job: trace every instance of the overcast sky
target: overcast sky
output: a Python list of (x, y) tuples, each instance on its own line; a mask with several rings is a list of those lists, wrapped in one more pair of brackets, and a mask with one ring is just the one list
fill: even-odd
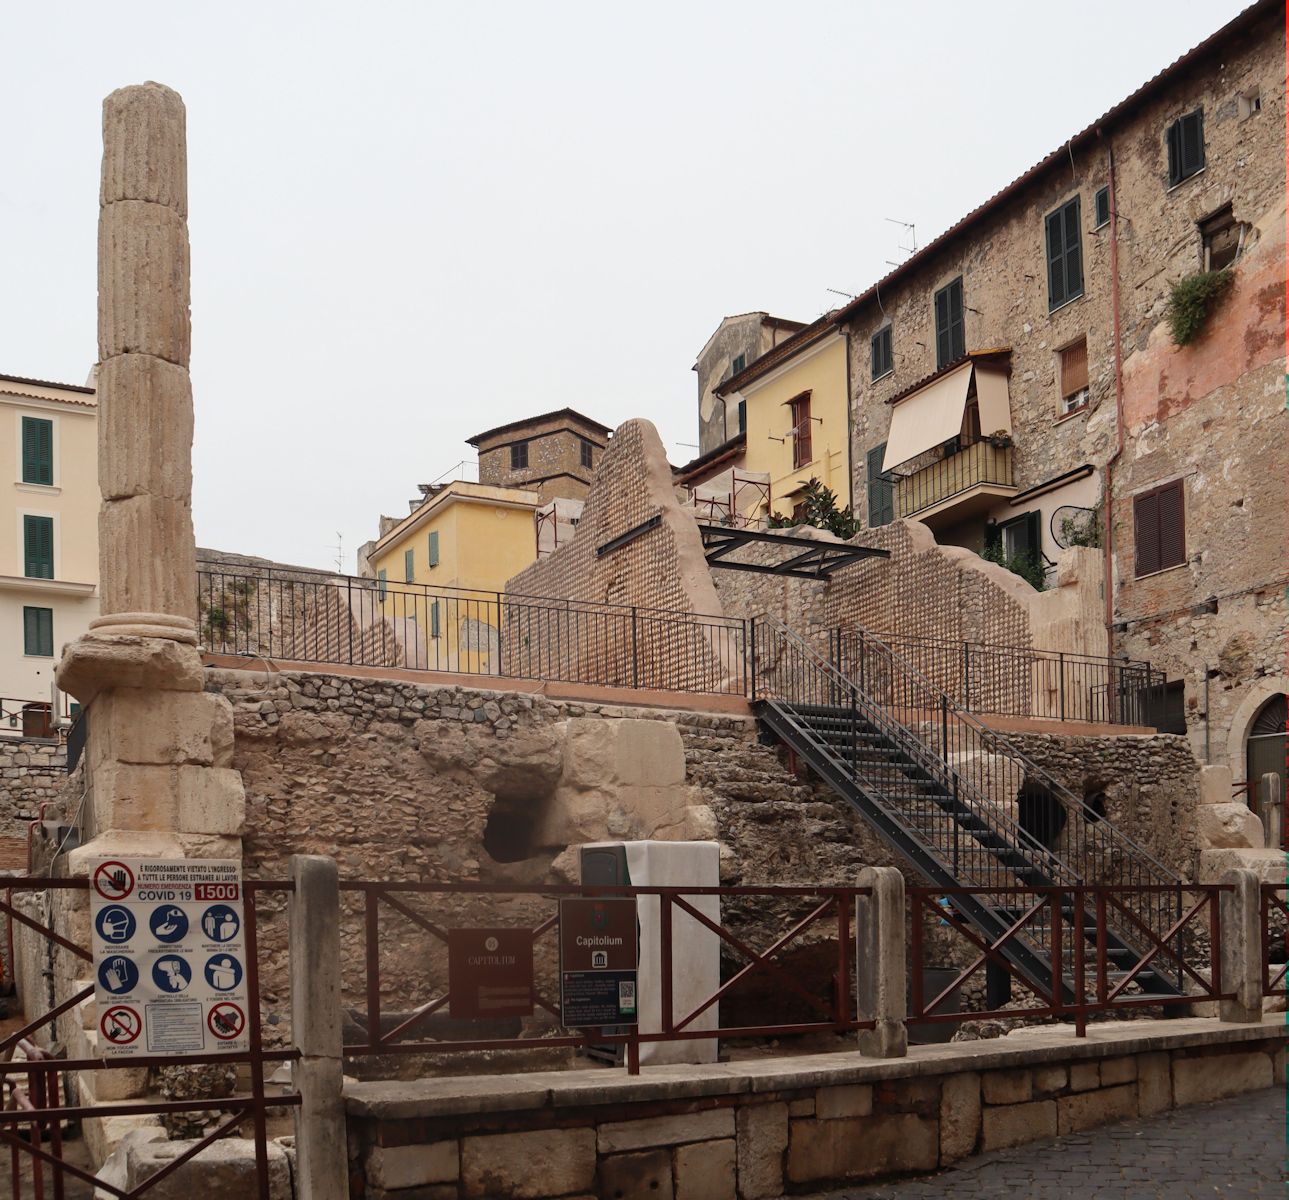
[(7, 7), (0, 106), (0, 373), (82, 383), (95, 359), (96, 228), (101, 98), (116, 87), (153, 78), (179, 90), (187, 101), (196, 433), (194, 514), (199, 545), (330, 567), (341, 532), (346, 570), (382, 512), (403, 515), (416, 487), (472, 456), (465, 437), (520, 416), (570, 405), (611, 426), (638, 414), (653, 419), (677, 464), (697, 454), (695, 355), (723, 315), (758, 309), (808, 321), (885, 273), (910, 235), (884, 218), (913, 222), (921, 246), (1240, 10), (1236, 0), (1081, 0), (1071, 7), (1016, 0), (827, 0), (807, 6), (655, 0), (646, 5), (547, 3), (116, 3), (63, 1)]

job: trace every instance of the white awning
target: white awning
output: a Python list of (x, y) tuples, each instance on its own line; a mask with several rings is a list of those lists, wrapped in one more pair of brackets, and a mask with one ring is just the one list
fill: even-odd
[(974, 364), (969, 361), (894, 405), (882, 470), (887, 471), (947, 441), (960, 433)]
[(980, 418), (980, 431), (983, 437), (1002, 431), (1010, 434), (1012, 430), (1010, 415), (1008, 376), (1006, 371), (987, 363), (977, 363), (975, 367), (976, 392)]

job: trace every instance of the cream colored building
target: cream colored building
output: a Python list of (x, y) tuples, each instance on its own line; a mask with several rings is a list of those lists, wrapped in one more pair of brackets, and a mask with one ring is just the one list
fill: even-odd
[(22, 702), (49, 702), (57, 658), (63, 645), (84, 634), (99, 610), (97, 523), (100, 499), (97, 471), (97, 402), (93, 386), (74, 386), (0, 375), (0, 486), (6, 503), (0, 517), (0, 702), (3, 706), (0, 733), (22, 728)]

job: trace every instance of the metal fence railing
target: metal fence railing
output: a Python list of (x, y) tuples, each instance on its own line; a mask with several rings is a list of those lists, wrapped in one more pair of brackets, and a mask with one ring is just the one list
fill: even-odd
[(864, 664), (864, 641), (874, 639), (889, 647), (965, 711), (1015, 717), (1157, 727), (1162, 719), (1163, 677), (1146, 662), (978, 642), (950, 640), (904, 634), (873, 633), (854, 627), (829, 630), (830, 658), (843, 674), (851, 675)]

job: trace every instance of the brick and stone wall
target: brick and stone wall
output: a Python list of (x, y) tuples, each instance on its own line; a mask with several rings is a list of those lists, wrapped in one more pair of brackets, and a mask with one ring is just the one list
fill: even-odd
[(65, 746), (54, 740), (0, 738), (0, 870), (24, 871), (26, 867), (28, 825), (38, 817), (41, 803), (58, 801), (67, 781)]
[[(579, 499), (586, 495), (606, 449), (606, 438), (601, 427), (589, 425), (566, 412), (557, 412), (545, 417), (522, 422), (477, 441), (480, 483), (537, 490), (542, 505), (556, 498)], [(527, 467), (512, 467), (511, 446), (518, 442), (527, 442)], [(588, 468), (582, 460), (582, 441), (591, 444), (591, 464)]]

